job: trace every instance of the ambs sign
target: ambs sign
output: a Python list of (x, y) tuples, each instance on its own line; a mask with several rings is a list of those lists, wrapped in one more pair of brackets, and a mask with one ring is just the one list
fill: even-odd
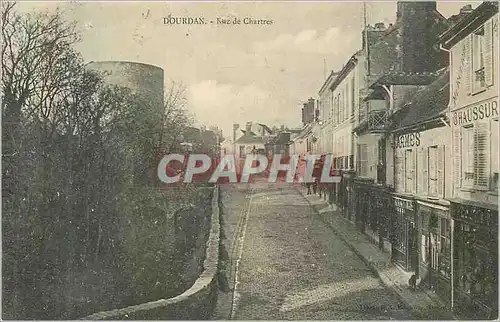
[(452, 119), (453, 125), (464, 125), (476, 121), (496, 117), (498, 117), (498, 103), (496, 97), (495, 100), (485, 102), (478, 104), (475, 106), (470, 107), (453, 112)]
[(416, 147), (420, 146), (420, 132), (412, 132), (414, 133), (409, 133), (395, 136), (394, 144), (393, 147), (397, 149), (406, 148)]

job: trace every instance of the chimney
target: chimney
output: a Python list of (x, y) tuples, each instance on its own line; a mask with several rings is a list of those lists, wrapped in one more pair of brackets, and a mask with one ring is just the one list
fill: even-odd
[(438, 67), (441, 53), (437, 53), (433, 48), (436, 41), (436, 31), (434, 27), (435, 23), (434, 19), (437, 8), (436, 1), (419, 2), (415, 1), (398, 1), (397, 7), (398, 13), (398, 19), (401, 24), (401, 54), (400, 58), (401, 70), (403, 72), (418, 73), (435, 71)]
[(291, 133), (287, 132), (285, 132), (281, 134), (282, 136), (282, 142), (284, 143), (288, 143), (290, 141)]
[(375, 24), (375, 26), (368, 25), (365, 28), (362, 32), (362, 51), (366, 50), (366, 43), (368, 37), (368, 42), (369, 46), (373, 46), (380, 38), (384, 33), (386, 30), (385, 24), (382, 22), (380, 22)]
[(247, 134), (251, 134), (252, 130), (251, 131), (252, 126), (252, 122), (247, 122), (246, 125), (246, 132)]
[(236, 141), (236, 135), (237, 131), (239, 128), (239, 124), (233, 124), (233, 142)]
[(460, 15), (465, 15), (470, 13), (474, 10), (473, 9), (471, 4), (468, 4), (464, 6), (460, 9)]

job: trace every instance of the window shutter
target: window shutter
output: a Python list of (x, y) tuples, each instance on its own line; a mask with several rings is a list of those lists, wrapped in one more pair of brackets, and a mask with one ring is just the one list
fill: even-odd
[(463, 64), (464, 88), (466, 92), (466, 94), (470, 94), (471, 92), (471, 87), (472, 65), (472, 46), (471, 44), (472, 40), (472, 36), (470, 35), (463, 40), (464, 42), (464, 54), (462, 62)]
[(429, 177), (428, 170), (428, 148), (423, 148), (422, 151), (422, 165), (421, 167), (422, 171), (421, 175), (422, 179), (422, 191), (423, 195), (428, 195), (428, 175)]
[[(424, 179), (423, 172), (423, 167), (424, 161), (423, 156), (424, 148), (417, 148), (417, 167), (418, 171), (417, 176), (417, 194), (422, 195), (424, 194), (423, 185), (423, 177)], [(422, 172), (422, 174), (419, 173)]]
[(417, 162), (416, 151), (414, 150), (412, 150), (411, 154), (412, 158), (411, 163), (412, 167), (411, 172), (412, 170), (412, 193), (415, 194), (416, 194), (417, 190), (417, 177), (419, 177), (416, 170), (417, 170)]
[(437, 156), (437, 172), (438, 176), (437, 185), (437, 191), (438, 195), (440, 198), (444, 198), (445, 176), (445, 147), (444, 145), (440, 145), (439, 147), (438, 145)]
[(474, 185), (479, 188), (489, 188), (489, 138), (490, 133), (489, 128), (489, 120), (482, 122), (478, 122), (474, 129)]
[(454, 153), (453, 162), (453, 172), (454, 184), (454, 188), (457, 189), (461, 186), (461, 169), (462, 167), (461, 162), (462, 158), (461, 153), (461, 127), (458, 126), (453, 128), (452, 132), (453, 148), (453, 155)]
[(494, 49), (493, 46), (493, 20), (489, 20), (491, 21), (486, 22), (484, 26), (484, 34), (485, 40), (484, 47), (485, 45), (483, 59), (484, 59), (485, 75), (485, 81), (487, 86), (493, 85), (494, 78), (493, 54)]
[(402, 155), (401, 150), (395, 150), (395, 163), (394, 167), (395, 177), (395, 187), (397, 191), (402, 191), (404, 188), (404, 184), (405, 176), (403, 159), (401, 155)]

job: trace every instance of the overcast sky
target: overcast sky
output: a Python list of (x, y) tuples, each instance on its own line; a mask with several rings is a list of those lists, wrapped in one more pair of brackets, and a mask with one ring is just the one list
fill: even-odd
[[(157, 65), (164, 69), (166, 82), (172, 80), (186, 84), (190, 109), (200, 123), (207, 125), (218, 125), (229, 136), (233, 122), (243, 124), (247, 121), (262, 122), (270, 125), (283, 123), (292, 126), (300, 126), (301, 103), (311, 97), (315, 97), (324, 80), (325, 64), (328, 70), (339, 70), (350, 56), (360, 48), (363, 17), (363, 7), (362, 2), (210, 2), (95, 2), (77, 3), (72, 1), (68, 3), (20, 3), (21, 10), (50, 10), (56, 6), (61, 6), (71, 20), (76, 20), (83, 31), (83, 40), (77, 47), (86, 61), (115, 60), (135, 61)], [(203, 17), (210, 21), (220, 17), (250, 17), (258, 19), (273, 19), (273, 25), (250, 25), (228, 26), (212, 24), (202, 25), (163, 25), (163, 18), (170, 14), (174, 17)], [(396, 15), (396, 1), (384, 2), (367, 2), (367, 18), (369, 25), (379, 22), (394, 23)], [(446, 17), (457, 13), (461, 7), (470, 2), (475, 7), (481, 2), (438, 1), (438, 10)]]

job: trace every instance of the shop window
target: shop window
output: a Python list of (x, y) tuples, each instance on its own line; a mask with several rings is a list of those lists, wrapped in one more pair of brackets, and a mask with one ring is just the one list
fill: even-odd
[(491, 131), (491, 154), (490, 152), (491, 160), (491, 184), (490, 189), (498, 194), (499, 176), (499, 149), (498, 145), (499, 145), (498, 139), (499, 133), (499, 125), (498, 118), (493, 120), (491, 126), (492, 126)]
[(439, 252), (440, 256), (439, 265), (439, 273), (446, 278), (450, 279), (451, 275), (451, 263), (450, 259), (451, 253), (451, 234), (450, 221), (444, 218), (440, 218), (440, 239)]
[[(496, 273), (497, 259), (492, 260), (491, 254), (488, 250), (488, 245), (492, 242), (494, 237), (488, 233), (487, 227), (475, 226), (463, 223), (459, 223), (457, 228), (459, 236), (458, 243), (456, 248), (458, 253), (457, 277), (457, 287), (463, 292), (473, 295), (476, 300), (486, 303), (490, 302), (496, 295), (498, 287), (496, 284)], [(490, 248), (496, 249), (495, 244)]]
[(485, 52), (488, 48), (485, 48), (485, 33), (484, 26), (482, 26), (472, 33), (472, 88), (473, 92), (477, 92), (482, 90), (486, 87), (485, 74)]
[(461, 155), (462, 159), (461, 162), (462, 166), (461, 173), (461, 186), (467, 188), (473, 186), (474, 182), (474, 129), (472, 125), (462, 128), (461, 139)]

